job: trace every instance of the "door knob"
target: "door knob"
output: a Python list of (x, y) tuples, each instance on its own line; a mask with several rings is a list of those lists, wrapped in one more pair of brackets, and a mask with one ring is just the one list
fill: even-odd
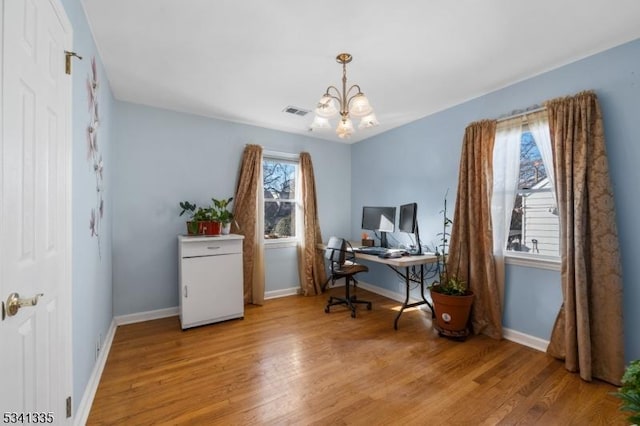
[(33, 306), (37, 305), (39, 297), (45, 296), (43, 293), (36, 294), (34, 297), (28, 298), (20, 298), (19, 294), (14, 292), (15, 293), (10, 294), (7, 300), (6, 305), (6, 316), (12, 316), (16, 315), (20, 308), (25, 307)]

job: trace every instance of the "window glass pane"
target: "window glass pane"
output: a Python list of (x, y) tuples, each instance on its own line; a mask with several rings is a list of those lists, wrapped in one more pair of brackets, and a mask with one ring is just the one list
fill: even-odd
[(520, 166), (519, 189), (535, 187), (538, 183), (546, 179), (547, 177), (545, 166), (542, 160), (542, 157), (531, 133), (527, 131), (522, 133), (521, 141), (520, 160)]
[(264, 199), (280, 199), (295, 200), (295, 186), (296, 166), (295, 164), (274, 160), (264, 160), (263, 165), (264, 193)]
[(265, 229), (265, 238), (270, 239), (295, 237), (296, 205), (295, 193), (297, 170), (298, 164), (276, 159), (264, 159), (263, 164), (264, 213), (265, 219), (264, 227)]
[(559, 226), (558, 213), (551, 189), (551, 184), (547, 177), (545, 166), (537, 146), (530, 132), (523, 132), (521, 140), (519, 190), (514, 204), (507, 244), (507, 250), (554, 256), (559, 256)]
[(276, 238), (282, 238), (295, 237), (295, 202), (282, 202), (284, 201), (269, 202), (265, 201), (265, 238), (271, 239)]

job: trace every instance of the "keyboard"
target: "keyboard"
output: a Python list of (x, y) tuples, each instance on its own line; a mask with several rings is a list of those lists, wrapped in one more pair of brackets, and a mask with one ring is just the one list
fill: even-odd
[(360, 247), (356, 250), (361, 253), (373, 255), (378, 255), (388, 253), (389, 249), (382, 247), (376, 247), (367, 246), (363, 247)]
[(398, 253), (402, 254), (407, 251), (403, 249), (391, 248), (377, 247), (363, 246), (365, 247), (360, 247), (355, 250), (361, 253), (373, 255), (389, 254)]

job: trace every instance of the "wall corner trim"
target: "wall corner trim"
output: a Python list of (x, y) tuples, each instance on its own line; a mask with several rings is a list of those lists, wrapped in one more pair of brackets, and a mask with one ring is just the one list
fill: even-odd
[(94, 365), (93, 370), (86, 387), (76, 413), (75, 412), (73, 424), (78, 426), (85, 425), (87, 421), (95, 395), (97, 391), (104, 368), (110, 351), (117, 327), (116, 322), (114, 317), (106, 334), (100, 354)]

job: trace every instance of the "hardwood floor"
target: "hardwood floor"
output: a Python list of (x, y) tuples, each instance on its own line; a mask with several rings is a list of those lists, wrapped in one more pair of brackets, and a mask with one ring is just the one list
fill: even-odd
[[(587, 383), (565, 370), (562, 363), (542, 353), (506, 340), (498, 341), (475, 335), (462, 343), (438, 337), (431, 327), (430, 315), (420, 310), (406, 310), (399, 322), (399, 330), (394, 331), (393, 324), (399, 303), (359, 288), (358, 295), (374, 303), (372, 312), (361, 307), (355, 320), (345, 309), (336, 307), (327, 315), (323, 310), (328, 295), (313, 297), (294, 296), (266, 301), (263, 307), (247, 306), (244, 320), (237, 320), (181, 331), (178, 318), (174, 317), (118, 327), (87, 424), (235, 424), (331, 424), (501, 425), (524, 424), (557, 425), (624, 425), (626, 416), (618, 410), (618, 399), (608, 394), (616, 388), (601, 382)], [(340, 295), (340, 288), (329, 290)]]

